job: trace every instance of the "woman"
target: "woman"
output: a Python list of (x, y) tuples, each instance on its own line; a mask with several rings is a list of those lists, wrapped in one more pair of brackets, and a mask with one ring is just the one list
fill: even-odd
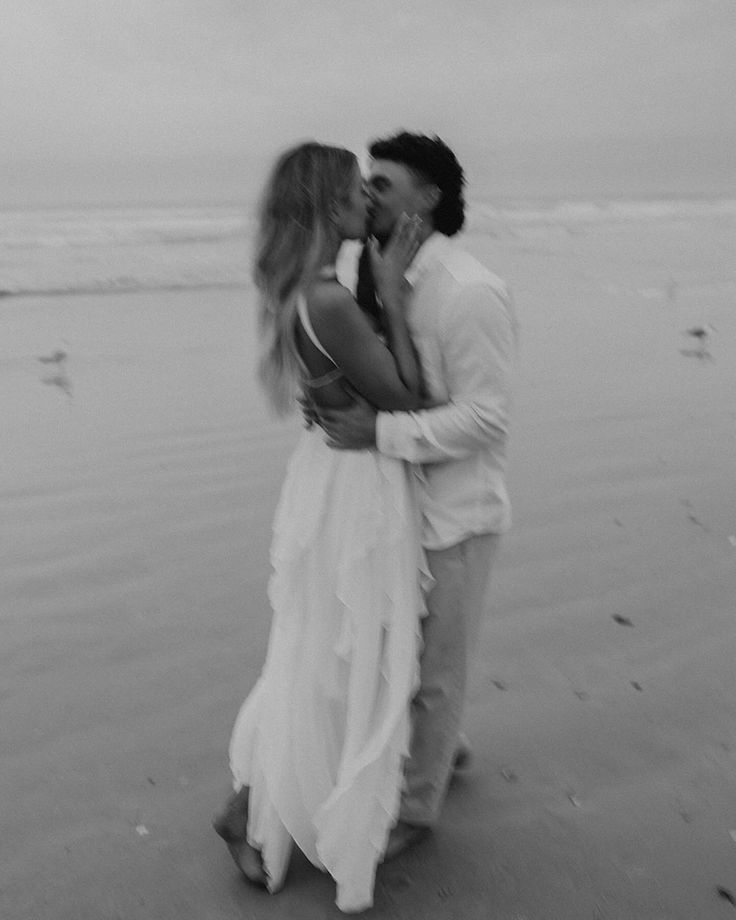
[[(359, 911), (371, 906), (375, 871), (398, 813), (403, 758), (408, 748), (410, 701), (417, 677), (422, 591), (429, 579), (421, 551), (411, 473), (402, 462), (371, 452), (332, 451), (317, 425), (305, 430), (289, 465), (275, 517), (269, 592), (274, 617), (263, 672), (237, 717), (229, 748), (235, 793), (215, 825), (245, 876), (275, 892), (283, 885), (293, 840), (315, 865), (330, 872), (337, 884), (337, 903), (342, 911)], [(276, 164), (262, 200), (255, 278), (260, 293), (261, 379), (277, 410), (289, 410), (302, 389), (317, 406), (348, 406), (355, 390), (380, 410), (421, 408), (421, 373), (403, 315), (403, 274), (417, 247), (417, 223), (405, 216), (382, 254), (371, 245), (373, 266), (384, 312), (385, 341), (336, 278), (335, 263), (342, 241), (365, 238), (366, 202), (361, 175), (353, 153), (309, 142), (285, 153)]]

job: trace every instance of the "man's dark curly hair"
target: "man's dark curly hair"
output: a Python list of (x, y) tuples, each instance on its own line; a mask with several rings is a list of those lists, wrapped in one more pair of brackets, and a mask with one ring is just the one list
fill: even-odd
[(439, 138), (404, 131), (387, 138), (373, 141), (368, 147), (371, 158), (388, 160), (404, 165), (424, 181), (435, 185), (440, 189), (441, 197), (432, 214), (434, 228), (447, 236), (453, 236), (463, 227), (465, 218), (465, 204), (463, 191), (465, 183), (463, 170), (451, 149)]

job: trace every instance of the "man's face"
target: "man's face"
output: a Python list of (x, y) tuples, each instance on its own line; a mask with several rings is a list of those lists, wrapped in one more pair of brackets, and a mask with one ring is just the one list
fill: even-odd
[(405, 212), (410, 215), (419, 214), (424, 217), (427, 205), (422, 185), (415, 175), (405, 165), (389, 160), (376, 159), (371, 163), (367, 181), (369, 230), (380, 242), (388, 239), (398, 218)]

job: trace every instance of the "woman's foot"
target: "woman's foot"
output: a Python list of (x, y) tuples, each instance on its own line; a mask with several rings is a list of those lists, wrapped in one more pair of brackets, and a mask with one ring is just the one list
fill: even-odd
[(247, 840), (247, 830), (249, 787), (243, 787), (229, 798), (223, 811), (214, 818), (212, 823), (215, 831), (225, 842), (235, 863), (248, 881), (263, 886), (267, 886), (267, 876), (260, 851), (249, 844)]
[(392, 860), (405, 850), (421, 840), (431, 832), (431, 828), (427, 826), (410, 824), (400, 820), (391, 831), (389, 837), (383, 858), (383, 862)]
[(226, 843), (232, 858), (244, 877), (251, 883), (263, 887), (267, 887), (268, 878), (263, 865), (260, 851), (251, 846), (246, 840), (227, 842)]

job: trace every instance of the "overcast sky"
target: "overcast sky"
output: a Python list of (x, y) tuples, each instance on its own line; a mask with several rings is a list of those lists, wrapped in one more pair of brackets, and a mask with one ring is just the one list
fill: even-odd
[(276, 150), (310, 136), (361, 151), (366, 139), (403, 127), (439, 134), (456, 149), (477, 194), (650, 192), (736, 190), (736, 2), (730, 0), (262, 0), (4, 0), (0, 28), (0, 205), (99, 199), (248, 198)]

